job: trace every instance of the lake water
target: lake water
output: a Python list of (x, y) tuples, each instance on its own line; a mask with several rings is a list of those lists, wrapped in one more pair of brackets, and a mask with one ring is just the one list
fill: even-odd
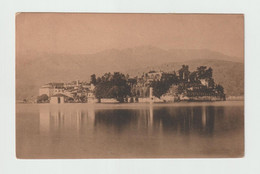
[(60, 105), (40, 104), (17, 104), (16, 109), (16, 153), (18, 158), (158, 158), (201, 157), (242, 157), (244, 153), (244, 106), (243, 102), (218, 102), (214, 103), (183, 103), (161, 104), (64, 104)]

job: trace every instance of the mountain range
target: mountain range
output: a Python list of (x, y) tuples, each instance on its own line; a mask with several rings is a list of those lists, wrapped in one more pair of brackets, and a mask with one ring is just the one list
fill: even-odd
[(58, 54), (42, 53), (38, 53), (23, 55), (17, 55), (16, 60), (16, 99), (21, 99), (33, 96), (37, 96), (40, 86), (50, 82), (69, 82), (75, 80), (89, 81), (91, 73), (99, 76), (107, 72), (113, 72), (117, 71), (127, 73), (131, 76), (136, 76), (151, 70), (176, 71), (180, 69), (183, 64), (189, 65), (191, 71), (193, 71), (199, 66), (207, 66), (213, 68), (213, 75), (216, 83), (222, 84), (227, 95), (239, 96), (244, 94), (244, 67), (243, 58), (228, 56), (221, 53), (209, 50), (177, 49), (165, 50), (160, 48), (149, 46), (142, 46), (144, 47), (129, 48), (120, 50), (116, 49), (107, 50), (93, 54), (79, 55)]

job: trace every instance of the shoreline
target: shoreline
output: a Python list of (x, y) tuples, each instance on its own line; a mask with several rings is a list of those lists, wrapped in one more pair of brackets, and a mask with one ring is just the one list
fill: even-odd
[[(206, 102), (212, 103), (216, 102), (233, 101), (245, 101), (244, 96), (229, 96), (225, 98), (227, 99), (225, 100), (185, 100), (174, 102), (121, 102), (123, 103), (118, 102), (112, 103), (114, 102), (100, 103), (91, 103), (85, 102), (87, 103), (80, 102), (62, 103), (65, 104), (87, 104), (85, 103), (92, 104), (130, 104), (134, 103), (138, 104), (149, 103), (147, 104), (152, 103), (168, 104), (171, 103), (208, 103)], [(50, 102), (43, 103), (29, 102), (24, 102), (21, 100), (17, 100), (16, 99), (15, 104), (50, 104)]]
[(197, 102), (183, 102), (163, 103), (65, 103), (61, 104), (41, 103), (17, 103), (15, 104), (20, 106), (23, 105), (25, 106), (28, 105), (44, 106), (49, 107), (63, 107), (72, 106), (70, 107), (85, 106), (99, 108), (103, 108), (107, 107), (111, 108), (116, 107), (126, 107), (124, 106), (131, 107), (142, 107), (146, 106), (150, 107), (152, 106), (157, 107), (170, 107), (168, 106), (176, 107), (181, 106), (179, 107), (186, 106), (231, 106), (242, 106), (244, 105), (244, 101), (240, 100), (242, 101), (225, 101)]

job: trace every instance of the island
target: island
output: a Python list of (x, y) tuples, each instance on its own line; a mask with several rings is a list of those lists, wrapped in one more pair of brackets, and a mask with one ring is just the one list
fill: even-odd
[(222, 101), (226, 100), (224, 89), (221, 85), (214, 82), (213, 75), (213, 70), (211, 67), (203, 66), (198, 67), (195, 71), (191, 72), (188, 65), (183, 65), (178, 71), (166, 72), (152, 70), (139, 76), (131, 77), (129, 75), (118, 72), (110, 73), (110, 72), (98, 77), (94, 74), (92, 74), (89, 82), (76, 80), (68, 83), (51, 82), (40, 87), (38, 96), (35, 102), (40, 103), (51, 103), (55, 104), (64, 103), (159, 103), (180, 102), (184, 101), (188, 102), (211, 101)]

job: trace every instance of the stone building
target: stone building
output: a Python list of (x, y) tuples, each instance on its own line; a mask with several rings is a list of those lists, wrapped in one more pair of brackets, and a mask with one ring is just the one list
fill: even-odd
[(61, 104), (65, 103), (65, 101), (67, 98), (68, 97), (62, 94), (56, 94), (52, 96), (51, 95), (50, 102), (52, 104)]

